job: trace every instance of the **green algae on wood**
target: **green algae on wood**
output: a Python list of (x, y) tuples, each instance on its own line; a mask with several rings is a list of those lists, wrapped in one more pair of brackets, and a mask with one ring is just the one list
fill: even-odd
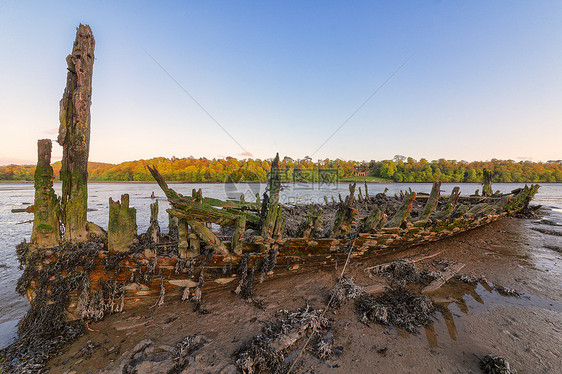
[(67, 58), (68, 71), (66, 87), (60, 103), (60, 127), (57, 141), (63, 148), (62, 164), (60, 174), (62, 185), (62, 203), (63, 221), (65, 229), (64, 238), (71, 241), (81, 241), (87, 239), (87, 191), (88, 165), (90, 134), (90, 110), (92, 90), (92, 79), (95, 41), (90, 26), (80, 24), (77, 30), (72, 52)]
[(52, 145), (51, 140), (47, 139), (42, 139), (38, 141), (38, 160), (34, 175), (35, 185), (35, 198), (33, 208), (34, 217), (31, 243), (37, 247), (42, 248), (51, 248), (60, 244), (61, 238), (60, 203), (53, 188), (53, 167), (50, 165)]
[(109, 199), (109, 213), (108, 236), (108, 250), (111, 252), (125, 252), (129, 251), (129, 247), (134, 241), (137, 235), (136, 214), (136, 209), (129, 207), (129, 194), (125, 194), (121, 196), (121, 202), (112, 200), (112, 198)]

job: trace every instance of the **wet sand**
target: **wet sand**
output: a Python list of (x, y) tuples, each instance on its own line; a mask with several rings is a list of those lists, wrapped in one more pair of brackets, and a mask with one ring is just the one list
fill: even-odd
[[(337, 309), (329, 309), (326, 316), (333, 321), (331, 331), (336, 345), (344, 348), (339, 357), (322, 361), (305, 351), (294, 372), (311, 373), (387, 373), (392, 372), (415, 373), (479, 373), (479, 357), (492, 353), (506, 358), (519, 373), (558, 373), (562, 364), (562, 255), (545, 247), (545, 241), (558, 241), (532, 229), (532, 220), (507, 218), (484, 227), (438, 242), (418, 247), (380, 259), (353, 259), (345, 272), (352, 275), (358, 285), (368, 287), (374, 283), (365, 268), (406, 256), (417, 261), (416, 267), (432, 270), (440, 266), (439, 261), (453, 261), (465, 264), (460, 273), (482, 276), (487, 280), (472, 286), (458, 281), (452, 281), (428, 296), (443, 307), (436, 314), (432, 325), (412, 335), (404, 330), (372, 323), (367, 326), (359, 320), (352, 300)], [(180, 373), (235, 373), (235, 351), (261, 332), (262, 327), (281, 309), (296, 310), (308, 303), (315, 309), (325, 308), (329, 293), (341, 271), (341, 263), (339, 268), (324, 269), (283, 278), (268, 279), (255, 286), (255, 298), (263, 302), (264, 310), (243, 300), (232, 292), (236, 285), (211, 293), (203, 291), (203, 306), (210, 314), (194, 313), (192, 303), (168, 299), (161, 307), (130, 309), (121, 314), (108, 316), (103, 321), (90, 324), (90, 330), (49, 363), (50, 373), (70, 373), (123, 372), (123, 365), (131, 360), (133, 347), (143, 340), (150, 339), (156, 353), (171, 350), (187, 335), (201, 334), (208, 342), (195, 352), (189, 364)], [(155, 372), (166, 367), (166, 362), (156, 360), (139, 368), (138, 372)], [(494, 286), (513, 288), (522, 294), (518, 297), (500, 295)], [(304, 344), (304, 339), (300, 339), (288, 357), (293, 360)]]

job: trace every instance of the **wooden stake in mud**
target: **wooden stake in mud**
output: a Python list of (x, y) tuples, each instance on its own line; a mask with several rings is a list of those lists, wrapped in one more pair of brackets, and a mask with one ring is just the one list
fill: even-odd
[(63, 148), (62, 166), (60, 173), (62, 184), (62, 209), (65, 232), (64, 236), (66, 240), (75, 241), (85, 240), (87, 236), (87, 187), (90, 132), (90, 110), (92, 90), (92, 79), (95, 41), (90, 26), (80, 24), (77, 30), (72, 52), (66, 59), (68, 67), (67, 81), (63, 96), (60, 102), (60, 127), (57, 141)]
[(459, 198), (460, 194), (460, 189), (458, 186), (454, 187), (448, 200), (444, 208), (440, 211), (435, 214), (435, 218), (438, 219), (444, 219), (449, 217), (455, 208)]
[(137, 234), (136, 215), (136, 208), (129, 208), (129, 194), (125, 194), (121, 196), (121, 202), (109, 199), (109, 213), (108, 236), (108, 250), (111, 252), (127, 252), (131, 243), (132, 245)]
[(34, 175), (35, 191), (33, 229), (31, 239), (31, 243), (40, 248), (56, 247), (61, 241), (60, 219), (60, 204), (53, 188), (53, 169), (50, 164), (52, 145), (51, 140), (47, 139), (38, 140), (38, 160)]

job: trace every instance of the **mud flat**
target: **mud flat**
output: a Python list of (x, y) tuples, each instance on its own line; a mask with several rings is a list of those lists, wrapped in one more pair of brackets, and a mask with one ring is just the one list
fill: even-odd
[[(338, 308), (329, 308), (325, 315), (328, 322), (320, 335), (329, 348), (323, 358), (318, 353), (319, 339), (312, 339), (292, 371), (305, 373), (390, 372), (440, 372), (453, 373), (480, 372), (480, 358), (490, 353), (505, 357), (518, 372), (555, 373), (562, 365), (562, 306), (560, 254), (543, 246), (541, 233), (534, 230), (532, 220), (506, 218), (489, 225), (442, 241), (413, 248), (399, 254), (371, 260), (352, 259), (345, 273), (353, 277), (355, 284), (370, 292), (381, 292), (380, 278), (372, 269), (399, 259), (408, 258), (419, 271), (439, 272), (445, 268), (456, 270), (454, 276), (434, 291), (424, 293), (436, 306), (431, 323), (417, 328), (418, 333), (411, 333), (400, 327), (362, 321), (353, 299), (345, 302)], [(330, 268), (255, 283), (253, 302), (246, 301), (233, 292), (236, 286), (202, 294), (202, 312), (194, 312), (193, 303), (169, 300), (160, 306), (139, 308), (108, 316), (101, 322), (90, 324), (87, 332), (66, 348), (61, 355), (51, 360), (48, 366), (51, 373), (138, 372), (224, 372), (240, 372), (240, 349), (245, 347), (281, 316), (309, 306), (310, 311), (323, 310), (344, 264), (339, 264), (339, 269)], [(306, 327), (300, 335), (294, 332), (283, 351), (285, 370), (300, 353), (308, 336)]]

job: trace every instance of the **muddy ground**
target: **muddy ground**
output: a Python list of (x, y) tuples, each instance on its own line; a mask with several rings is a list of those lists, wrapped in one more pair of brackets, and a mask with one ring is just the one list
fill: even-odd
[[(352, 299), (337, 309), (330, 308), (325, 316), (332, 321), (328, 333), (337, 353), (325, 360), (318, 358), (307, 348), (292, 372), (309, 373), (480, 373), (479, 358), (490, 353), (504, 357), (520, 373), (558, 373), (562, 365), (562, 254), (547, 247), (542, 233), (532, 230), (532, 220), (507, 218), (484, 227), (435, 243), (418, 247), (382, 258), (365, 259), (353, 258), (346, 272), (354, 278), (355, 283), (369, 290), (377, 289), (377, 279), (368, 268), (400, 258), (407, 257), (415, 262), (416, 267), (431, 271), (438, 270), (448, 263), (460, 263), (465, 265), (458, 273), (484, 278), (472, 285), (454, 279), (434, 292), (427, 294), (438, 306), (431, 325), (419, 328), (417, 335), (402, 329), (371, 322), (367, 325), (360, 320)], [(90, 330), (49, 363), (50, 373), (140, 372), (236, 373), (236, 351), (262, 332), (262, 328), (281, 310), (294, 311), (308, 304), (315, 309), (323, 309), (342, 269), (342, 264), (337, 268), (330, 268), (279, 279), (268, 279), (254, 287), (256, 303), (247, 302), (232, 292), (235, 286), (211, 293), (203, 293), (203, 307), (209, 314), (194, 313), (192, 303), (168, 299), (161, 307), (141, 308), (106, 317), (103, 321), (90, 324)], [(287, 363), (295, 358), (306, 341), (303, 337), (287, 353)], [(517, 290), (521, 296), (508, 296), (501, 287)], [(178, 344), (183, 341), (183, 347), (184, 356), (178, 354)], [(174, 365), (181, 360), (181, 369), (174, 369)]]

